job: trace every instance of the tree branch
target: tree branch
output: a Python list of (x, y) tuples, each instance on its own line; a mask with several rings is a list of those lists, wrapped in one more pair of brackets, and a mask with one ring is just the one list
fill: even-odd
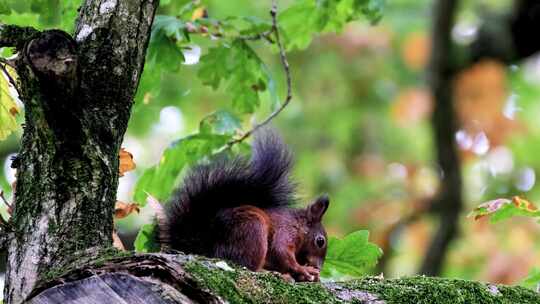
[(292, 99), (292, 79), (289, 65), (284, 46), (283, 45), (280, 36), (277, 20), (278, 9), (276, 0), (272, 0), (272, 8), (270, 12), (272, 20), (272, 32), (275, 33), (275, 40), (279, 51), (280, 59), (286, 78), (287, 94), (285, 99), (283, 103), (279, 107), (260, 123), (254, 125), (251, 129), (247, 131), (237, 138), (230, 141), (227, 145), (227, 147), (231, 147), (235, 144), (239, 143), (243, 141), (260, 128), (266, 125), (271, 121), (285, 109), (288, 105)]

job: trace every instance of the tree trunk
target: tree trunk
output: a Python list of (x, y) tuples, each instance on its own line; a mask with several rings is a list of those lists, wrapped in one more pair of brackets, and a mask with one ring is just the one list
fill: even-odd
[(81, 7), (74, 38), (65, 32), (54, 30), (39, 32), (28, 28), (0, 25), (0, 46), (16, 46), (19, 55), (15, 63), (19, 78), (19, 88), (25, 107), (25, 122), (21, 150), (14, 165), (17, 169), (17, 181), (14, 212), (11, 220), (12, 234), (8, 250), (8, 266), (6, 276), (5, 299), (6, 303), (21, 303), (47, 271), (64, 266), (76, 252), (94, 251), (111, 246), (111, 238), (113, 227), (113, 213), (118, 181), (118, 154), (127, 125), (134, 96), (142, 71), (152, 23), (158, 0), (103, 1), (86, 0)]
[(289, 283), (282, 279), (280, 274), (267, 272), (255, 273), (242, 268), (232, 267), (224, 262), (195, 256), (163, 254), (149, 254), (102, 259), (83, 268), (75, 269), (37, 288), (29, 298), (29, 303), (43, 304), (56, 303), (70, 304), (119, 303), (244, 303), (352, 303), (375, 304), (397, 303), (406, 304), (448, 304), (515, 303), (525, 304), (540, 303), (540, 294), (521, 287), (512, 287), (461, 280), (424, 277), (415, 277), (387, 280), (377, 277), (368, 277), (353, 281), (334, 283)]
[(462, 188), (462, 182), (459, 157), (455, 141), (455, 135), (458, 123), (454, 108), (453, 95), (454, 67), (451, 36), (451, 32), (458, 5), (458, 0), (437, 0), (433, 10), (433, 23), (431, 35), (432, 49), (428, 73), (428, 79), (435, 106), (432, 117), (438, 164), (441, 171), (441, 185), (437, 197), (432, 204), (432, 209), (439, 214), (440, 221), (439, 226), (432, 239), (423, 261), (419, 273), (429, 275), (439, 275), (443, 265), (449, 245), (458, 233), (459, 218), (463, 205), (461, 192)]

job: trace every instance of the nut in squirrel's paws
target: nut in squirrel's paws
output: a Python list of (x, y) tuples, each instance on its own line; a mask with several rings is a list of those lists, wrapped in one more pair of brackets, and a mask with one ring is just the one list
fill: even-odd
[(308, 266), (302, 266), (302, 267), (299, 272), (297, 277), (296, 280), (300, 282), (317, 282), (321, 279), (319, 278), (320, 272), (320, 270), (314, 267)]

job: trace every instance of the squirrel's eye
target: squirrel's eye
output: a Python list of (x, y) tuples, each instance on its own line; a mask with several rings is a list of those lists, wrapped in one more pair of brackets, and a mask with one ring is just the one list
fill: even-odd
[(324, 247), (326, 242), (324, 236), (323, 236), (320, 235), (315, 238), (315, 243), (318, 248), (322, 248)]

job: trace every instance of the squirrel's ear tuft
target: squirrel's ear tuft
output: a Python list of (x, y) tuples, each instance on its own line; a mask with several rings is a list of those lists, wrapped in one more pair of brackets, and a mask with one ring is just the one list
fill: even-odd
[(328, 208), (329, 204), (329, 199), (328, 195), (325, 194), (318, 197), (315, 202), (314, 202), (307, 207), (308, 218), (310, 222), (319, 222), (321, 221), (323, 216)]

